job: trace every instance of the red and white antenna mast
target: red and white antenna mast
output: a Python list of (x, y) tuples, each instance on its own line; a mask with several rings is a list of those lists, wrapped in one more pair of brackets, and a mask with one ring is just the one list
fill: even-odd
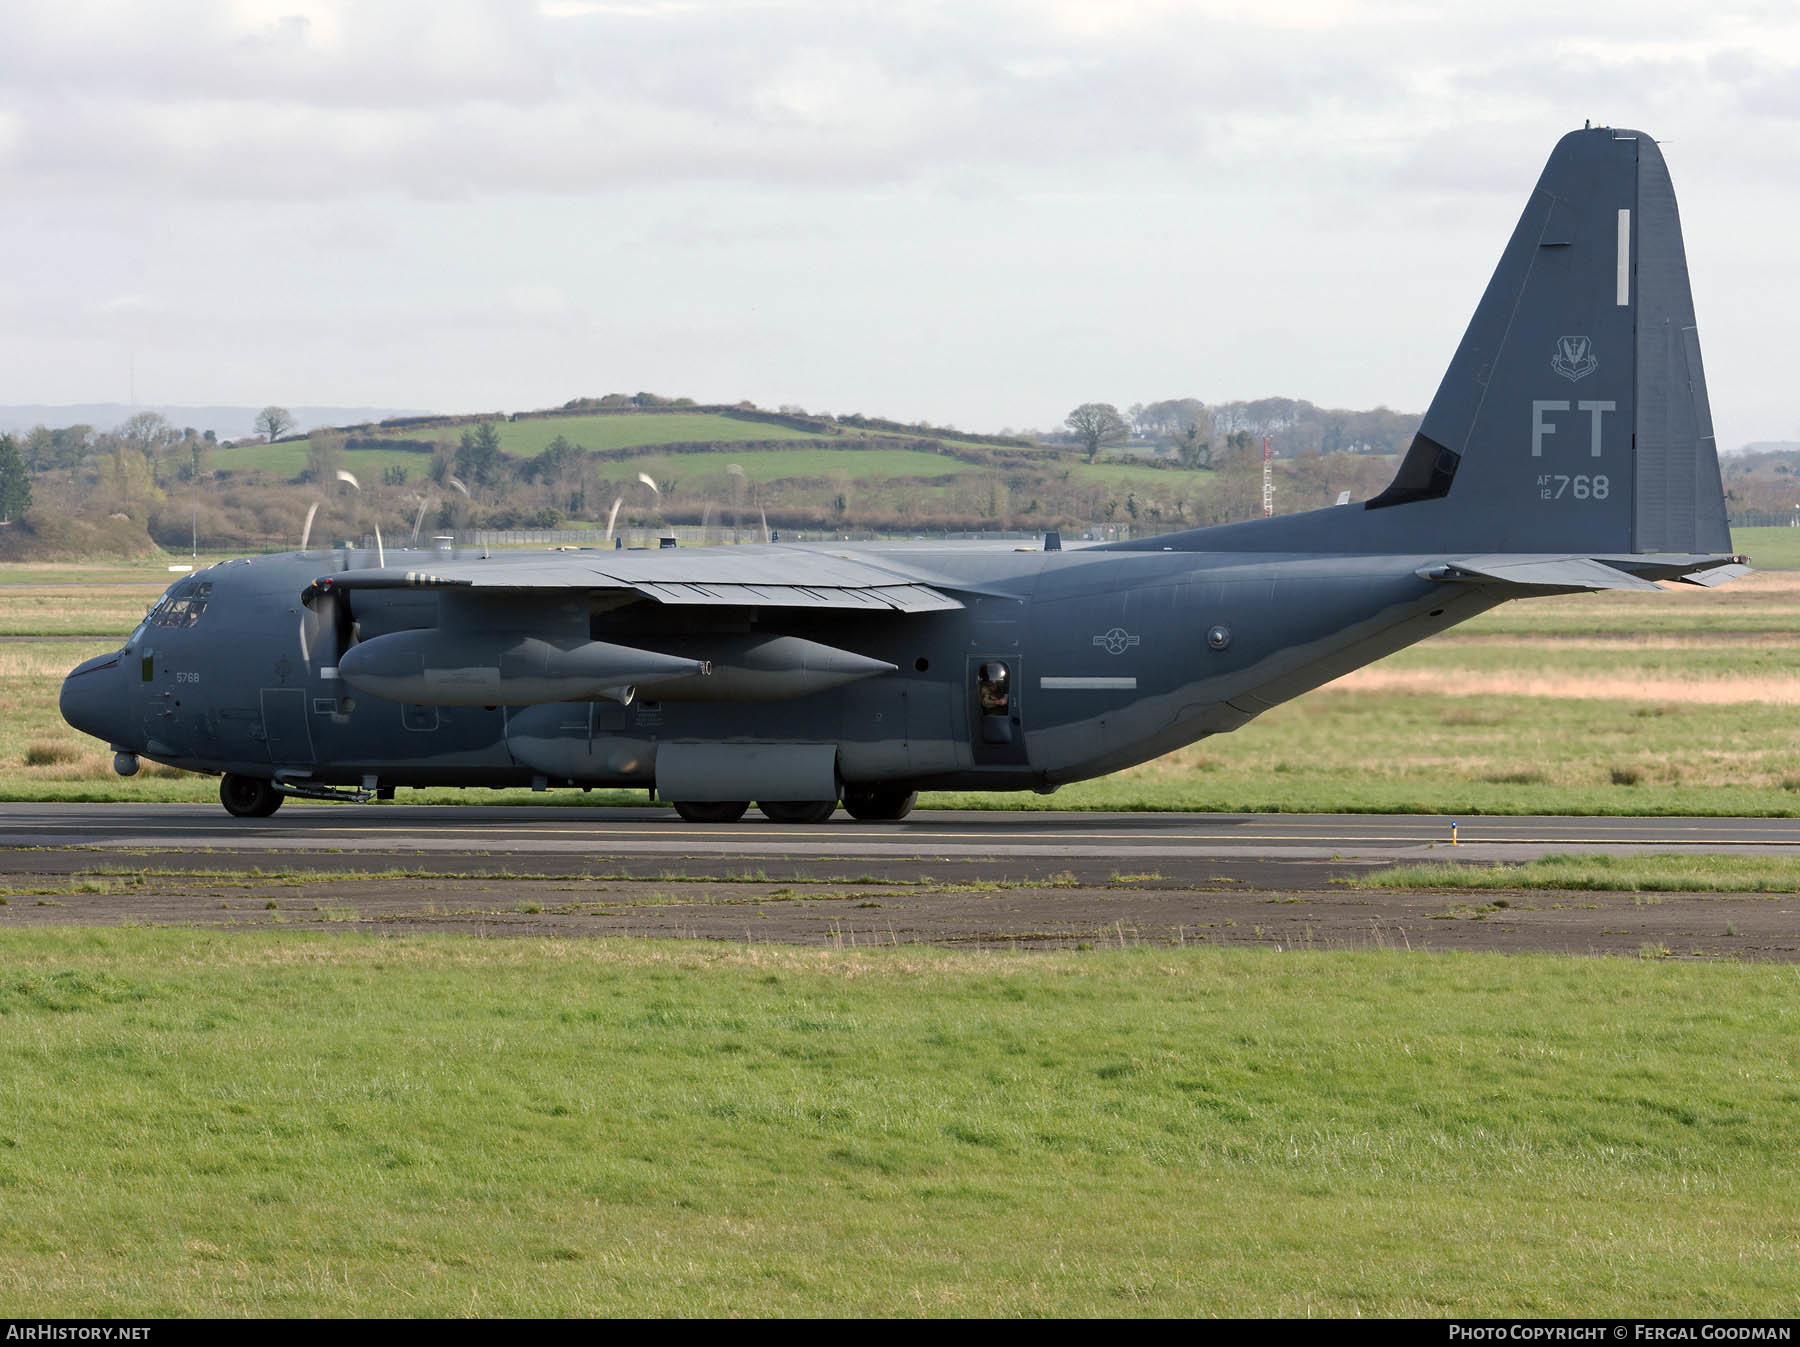
[(1262, 484), (1264, 517), (1272, 517), (1273, 509), (1272, 465), (1273, 449), (1273, 437), (1265, 435), (1263, 439), (1263, 471)]

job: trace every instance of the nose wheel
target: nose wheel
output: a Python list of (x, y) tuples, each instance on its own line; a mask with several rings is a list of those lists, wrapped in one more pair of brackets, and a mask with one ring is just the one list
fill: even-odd
[(222, 805), (232, 816), (258, 818), (270, 816), (280, 807), (284, 797), (268, 780), (231, 773), (222, 776), (219, 793)]

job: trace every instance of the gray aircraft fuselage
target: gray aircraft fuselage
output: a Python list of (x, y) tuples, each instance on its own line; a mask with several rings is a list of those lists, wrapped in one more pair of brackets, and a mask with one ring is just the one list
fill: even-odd
[[(774, 610), (716, 627), (793, 635), (888, 662), (896, 671), (801, 697), (772, 701), (602, 700), (519, 707), (400, 704), (347, 688), (334, 666), (308, 657), (298, 637), (302, 589), (333, 565), (332, 554), (289, 554), (225, 563), (171, 585), (171, 608), (202, 583), (210, 587), (198, 616), (159, 626), (160, 607), (117, 653), (82, 665), (63, 694), (66, 717), (116, 748), (179, 767), (344, 786), (523, 785), (650, 786), (662, 744), (743, 740), (834, 745), (842, 781), (940, 788), (1044, 789), (1125, 767), (1246, 722), (1268, 707), (1481, 611), (1499, 601), (1477, 589), (1421, 579), (1416, 572), (1441, 557), (1272, 557), (1165, 552), (904, 550), (908, 570), (965, 601), (960, 610), (904, 615)], [(392, 590), (357, 592), (354, 613), (361, 637), (436, 624), (436, 594)], [(642, 602), (591, 617), (595, 639), (622, 632), (641, 644), (660, 624), (704, 652), (708, 636)], [(995, 663), (1008, 672), (1005, 710), (980, 705), (978, 671)], [(513, 558), (499, 553), (481, 565), (503, 569)], [(352, 568), (373, 557), (336, 553)], [(776, 545), (799, 554), (811, 545)]]

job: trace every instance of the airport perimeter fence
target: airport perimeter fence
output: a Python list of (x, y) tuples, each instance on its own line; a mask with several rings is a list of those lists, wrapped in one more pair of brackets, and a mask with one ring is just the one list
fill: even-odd
[(1800, 527), (1800, 506), (1792, 511), (1760, 512), (1738, 511), (1728, 512), (1728, 523), (1730, 527)]
[[(903, 531), (796, 529), (780, 528), (771, 530), (775, 541), (802, 542), (841, 541), (963, 541), (1042, 543), (1044, 532), (999, 531), (979, 532), (922, 529)], [(764, 542), (761, 527), (677, 526), (654, 528), (620, 528), (614, 532), (626, 548), (658, 548), (665, 538), (674, 538), (679, 546), (710, 546)], [(457, 535), (458, 546), (501, 546), (614, 548), (602, 529), (476, 530)], [(1123, 527), (1110, 527), (1063, 534), (1066, 540), (1112, 541), (1129, 539), (1133, 532)]]

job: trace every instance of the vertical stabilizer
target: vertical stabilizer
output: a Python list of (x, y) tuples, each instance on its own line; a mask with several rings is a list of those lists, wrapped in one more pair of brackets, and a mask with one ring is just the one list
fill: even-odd
[(1665, 163), (1654, 142), (1639, 132), (1602, 128), (1572, 132), (1558, 142), (1393, 483), (1366, 508), (1386, 515), (1383, 532), (1455, 537), (1499, 552), (1724, 552), (1730, 544), (1678, 214)]

